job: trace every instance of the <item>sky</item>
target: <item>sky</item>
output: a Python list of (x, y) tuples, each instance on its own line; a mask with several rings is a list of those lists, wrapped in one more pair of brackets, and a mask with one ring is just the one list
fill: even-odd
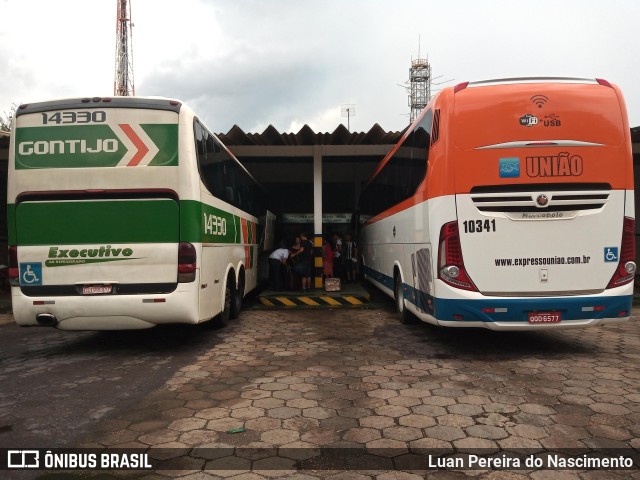
[[(406, 85), (411, 59), (428, 58), (433, 68), (434, 90), (466, 81), (521, 76), (567, 76), (604, 78), (620, 86), (626, 98), (630, 126), (640, 126), (640, 3), (636, 0), (542, 0), (530, 1), (500, 0), (132, 0), (135, 87), (137, 95), (178, 98), (191, 106), (212, 132), (226, 133), (236, 124), (246, 132), (261, 133), (270, 124), (282, 132), (297, 132), (305, 123), (318, 132), (332, 132), (341, 123), (348, 123), (341, 115), (341, 104), (355, 104), (355, 116), (350, 118), (351, 131), (367, 131), (377, 122), (385, 131), (401, 131), (410, 121)], [(58, 98), (112, 95), (115, 64), (116, 0), (0, 0), (0, 112), (8, 112), (11, 105)]]

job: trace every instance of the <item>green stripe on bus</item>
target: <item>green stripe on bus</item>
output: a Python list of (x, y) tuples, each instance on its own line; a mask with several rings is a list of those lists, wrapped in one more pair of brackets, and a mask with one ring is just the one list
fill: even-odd
[(16, 204), (7, 204), (7, 219), (8, 241), (8, 245), (17, 245), (16, 230), (15, 224), (16, 218), (15, 212), (16, 208)]
[(180, 240), (195, 243), (219, 243), (230, 244), (239, 243), (240, 236), (239, 232), (240, 226), (240, 221), (238, 217), (230, 213), (212, 206), (193, 200), (184, 200), (180, 202), (181, 211), (180, 226)]
[(151, 166), (178, 166), (178, 124), (147, 124), (140, 126), (154, 143), (158, 147), (159, 151), (148, 165)]
[(68, 259), (61, 259), (45, 260), (45, 266), (50, 267), (55, 267), (75, 265), (79, 265), (99, 263), (105, 263), (123, 261), (134, 260), (138, 260), (140, 257), (129, 257), (125, 258), (111, 258), (89, 259), (80, 259), (76, 258)]
[[(15, 169), (79, 168), (114, 167), (129, 153), (132, 159), (137, 155), (143, 155), (138, 161), (143, 161), (145, 152), (158, 148), (156, 155), (147, 164), (151, 166), (178, 166), (178, 124), (144, 124), (140, 126), (149, 139), (131, 129), (133, 140), (119, 127), (102, 124), (85, 125), (52, 126), (46, 127), (21, 127), (16, 129)], [(148, 161), (144, 160), (142, 166)], [(131, 127), (136, 125), (125, 125)]]
[(87, 201), (25, 202), (9, 209), (15, 211), (15, 225), (16, 235), (10, 235), (13, 243), (22, 246), (51, 245), (141, 243), (174, 243), (179, 241), (179, 207), (175, 201), (167, 199), (153, 199), (155, 200)]
[(127, 148), (109, 125), (98, 125), (80, 126), (74, 125), (55, 127), (25, 127), (17, 128), (15, 133), (16, 139), (15, 168), (20, 169), (113, 167), (117, 165), (127, 152)]
[[(174, 243), (180, 241), (195, 243), (242, 244), (241, 220), (238, 216), (195, 200), (181, 200), (179, 206), (175, 201), (167, 199), (145, 199), (141, 200), (105, 200), (30, 202), (8, 205), (9, 244), (22, 246), (53, 245), (139, 243)], [(263, 228), (256, 225), (256, 238), (249, 243), (257, 241)], [(251, 238), (253, 232), (248, 221)]]

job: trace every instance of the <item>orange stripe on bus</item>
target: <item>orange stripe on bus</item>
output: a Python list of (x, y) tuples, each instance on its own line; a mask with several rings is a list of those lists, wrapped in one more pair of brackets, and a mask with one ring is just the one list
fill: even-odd
[(137, 166), (149, 151), (149, 149), (147, 146), (140, 138), (129, 124), (119, 124), (119, 126), (125, 134), (132, 142), (137, 149), (136, 153), (129, 162), (126, 166)]

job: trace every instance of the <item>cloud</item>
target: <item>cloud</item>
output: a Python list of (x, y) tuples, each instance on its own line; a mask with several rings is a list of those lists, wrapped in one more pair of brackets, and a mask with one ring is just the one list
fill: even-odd
[[(594, 0), (543, 0), (533, 3), (508, 0), (441, 2), (429, 0), (324, 0), (320, 2), (293, 0), (134, 0), (132, 15), (136, 93), (178, 97), (190, 103), (213, 131), (227, 132), (235, 123), (247, 132), (271, 124), (282, 131), (300, 123), (318, 124), (315, 128), (331, 131), (342, 121), (337, 105), (355, 103), (357, 114), (352, 120), (352, 130), (366, 131), (376, 122), (387, 130), (400, 130), (407, 124), (407, 93), (397, 85), (406, 82), (411, 59), (418, 55), (418, 36), (421, 36), (421, 55), (430, 59), (435, 77), (454, 80), (447, 85), (469, 80), (531, 75), (603, 77), (620, 85), (626, 97), (631, 125), (640, 125), (640, 88), (634, 61), (640, 54), (635, 34), (640, 2), (621, 0), (604, 3)], [(66, 0), (62, 3), (42, 0), (4, 0), (0, 28), (0, 111), (14, 102), (74, 96), (110, 95), (113, 88), (115, 37), (115, 1)]]
[[(397, 24), (390, 30), (384, 12), (388, 11), (399, 17), (398, 6), (387, 1), (359, 2), (345, 2), (333, 0), (317, 3), (282, 0), (278, 2), (211, 0), (201, 4), (200, 24), (206, 23), (210, 28), (207, 32), (195, 25), (179, 55), (156, 64), (139, 79), (138, 94), (180, 97), (193, 106), (212, 130), (225, 132), (236, 123), (246, 131), (253, 131), (270, 124), (283, 131), (300, 122), (314, 124), (314, 128), (331, 131), (347, 120), (340, 117), (340, 103), (362, 103), (362, 129), (367, 131), (374, 122), (385, 123), (382, 117), (372, 117), (390, 107), (394, 121), (390, 128), (401, 129), (407, 121), (398, 115), (406, 110), (406, 93), (396, 85), (404, 80), (409, 62), (409, 50), (398, 46)], [(401, 35), (417, 46), (417, 33), (405, 33)], [(423, 1), (402, 3), (405, 8), (413, 6), (423, 11)], [(391, 105), (387, 99), (393, 99), (398, 105)], [(181, 31), (176, 31), (174, 36), (181, 37)]]
[[(245, 55), (240, 51), (228, 56), (195, 62), (190, 59), (176, 62), (173, 70), (154, 73), (139, 89), (145, 94), (170, 96), (183, 99), (199, 113), (210, 129), (217, 131), (226, 131), (234, 124), (240, 124), (242, 128), (251, 130), (259, 124), (267, 122), (282, 128), (291, 116), (299, 116), (299, 109), (313, 108), (323, 103), (317, 93), (323, 89), (323, 74), (314, 63), (299, 58), (269, 55), (259, 56)], [(175, 71), (181, 72), (176, 76)]]

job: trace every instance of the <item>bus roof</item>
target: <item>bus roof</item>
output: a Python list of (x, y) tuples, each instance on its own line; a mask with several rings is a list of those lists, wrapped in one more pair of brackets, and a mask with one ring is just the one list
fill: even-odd
[(602, 83), (611, 86), (606, 80), (590, 78), (570, 77), (512, 77), (510, 78), (491, 79), (485, 80), (464, 82), (457, 85), (453, 88), (458, 91), (468, 87), (475, 87), (491, 85), (520, 84), (529, 83), (576, 83), (591, 84)]
[(85, 98), (62, 99), (49, 101), (24, 104), (20, 105), (15, 114), (16, 117), (23, 115), (54, 110), (96, 108), (123, 108), (146, 109), (172, 111), (178, 113), (182, 105), (181, 101), (174, 99), (158, 97), (83, 97)]

